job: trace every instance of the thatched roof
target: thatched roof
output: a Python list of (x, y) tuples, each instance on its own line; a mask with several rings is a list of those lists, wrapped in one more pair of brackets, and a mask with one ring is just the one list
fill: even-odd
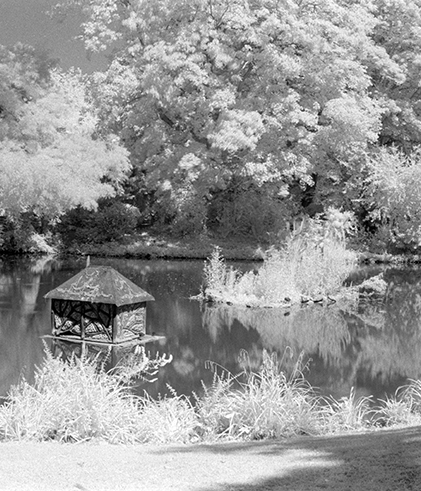
[(148, 301), (153, 301), (154, 297), (129, 280), (111, 267), (107, 266), (93, 266), (86, 268), (58, 287), (46, 294), (44, 298), (60, 299), (89, 302), (94, 303), (103, 303), (114, 304), (118, 306), (143, 302)]

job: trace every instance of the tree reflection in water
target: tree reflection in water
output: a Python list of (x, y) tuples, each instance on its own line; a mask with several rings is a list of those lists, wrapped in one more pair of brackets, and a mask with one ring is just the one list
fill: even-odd
[[(306, 378), (324, 393), (340, 397), (347, 394), (352, 387), (356, 387), (360, 395), (372, 394), (376, 397), (384, 397), (385, 392), (391, 393), (410, 378), (421, 377), (421, 275), (419, 271), (410, 271), (388, 270), (384, 275), (389, 285), (385, 299), (365, 298), (353, 309), (344, 309), (334, 305), (323, 307), (316, 305), (295, 308), (288, 311), (280, 309), (252, 309), (233, 306), (207, 305), (203, 311), (203, 324), (209, 330), (211, 338), (215, 341), (222, 326), (231, 326), (238, 322), (249, 330), (255, 330), (259, 333), (262, 348), (282, 354), (286, 347), (290, 347), (295, 355), (289, 362), (291, 369), (301, 351), (305, 353), (309, 369)], [(257, 367), (259, 358), (253, 361)]]
[(41, 258), (11, 259), (0, 261), (0, 395), (5, 396), (11, 384), (16, 383), (23, 374), (31, 380), (34, 366), (41, 364), (43, 358), (41, 336), (49, 330), (49, 314), (38, 301), (42, 290), (43, 279), (51, 274), (54, 269), (59, 267), (59, 263), (51, 257), (43, 257)]
[[(325, 376), (324, 387), (327, 381), (329, 386), (336, 385), (345, 379), (350, 382), (344, 373), (345, 369), (345, 355), (353, 341), (343, 311), (334, 306), (324, 307), (316, 305), (292, 309), (288, 311), (281, 309), (252, 309), (234, 306), (208, 305), (203, 309), (203, 324), (211, 333), (211, 337), (215, 340), (222, 326), (231, 326), (238, 322), (248, 330), (255, 330), (259, 335), (262, 349), (272, 352), (277, 352), (279, 357), (283, 357), (283, 366), (287, 372), (292, 371), (300, 354), (304, 352), (309, 372), (303, 373), (309, 380), (319, 370), (322, 365)], [(261, 352), (256, 354), (252, 360), (255, 370), (261, 363)], [(287, 348), (294, 356), (286, 357), (282, 356)]]

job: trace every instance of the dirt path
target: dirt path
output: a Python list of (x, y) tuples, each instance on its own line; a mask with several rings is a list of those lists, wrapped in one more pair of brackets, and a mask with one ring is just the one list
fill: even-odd
[(400, 430), (384, 431), (368, 434), (318, 438), (302, 437), (281, 441), (191, 446), (136, 446), (130, 447), (101, 444), (9, 443), (0, 444), (0, 490), (40, 490), (44, 491), (57, 490), (105, 491), (123, 490), (168, 491), (259, 491), (280, 490), (303, 491), (325, 490), (338, 491), (352, 490), (371, 491), (392, 491), (421, 490), (421, 427)]

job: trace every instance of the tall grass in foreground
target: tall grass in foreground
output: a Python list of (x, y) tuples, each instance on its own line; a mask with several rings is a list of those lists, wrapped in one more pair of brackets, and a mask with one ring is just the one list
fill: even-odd
[(219, 249), (215, 249), (205, 265), (204, 275), (205, 279), (205, 296), (214, 300), (257, 306), (273, 306), (298, 302), (304, 297), (315, 297), (333, 295), (340, 290), (344, 282), (356, 265), (356, 253), (347, 249), (345, 237), (352, 221), (350, 215), (330, 208), (325, 221), (309, 219), (293, 232), (283, 247), (271, 249), (264, 254), (264, 263), (257, 273), (249, 272), (242, 274), (234, 269), (227, 267)]
[[(36, 370), (34, 385), (29, 384), (25, 379), (12, 388), (6, 402), (0, 408), (0, 437), (6, 440), (56, 440), (68, 442), (79, 442), (98, 438), (112, 443), (163, 442), (175, 437), (178, 441), (189, 440), (189, 434), (183, 421), (183, 413), (191, 414), (184, 398), (176, 397), (170, 400), (152, 401), (134, 395), (126, 375), (119, 370), (113, 373), (106, 373), (98, 364), (98, 360), (73, 358), (69, 363), (56, 358), (47, 350), (44, 364)], [(150, 422), (158, 420), (160, 425), (151, 425)], [(153, 361), (151, 365), (153, 372), (157, 367)], [(148, 362), (142, 367), (148, 372)], [(159, 418), (155, 414), (162, 414)]]
[(205, 435), (209, 438), (222, 437), (256, 439), (275, 438), (300, 434), (319, 433), (320, 429), (318, 404), (319, 400), (303, 377), (298, 364), (289, 378), (280, 368), (280, 364), (275, 355), (270, 356), (266, 352), (260, 370), (256, 373), (247, 369), (238, 376), (234, 377), (223, 370), (220, 375), (215, 375), (213, 386), (209, 389), (205, 388), (204, 396), (198, 400), (197, 407), (198, 417)]
[[(244, 439), (271, 438), (303, 433), (316, 434), (332, 431), (326, 423), (326, 410), (297, 369), (288, 379), (282, 371), (276, 357), (265, 354), (261, 369), (255, 373), (247, 369), (236, 378), (224, 372), (215, 376), (213, 385), (205, 390), (205, 394), (197, 399), (194, 407), (187, 398), (174, 394), (154, 401), (147, 395), (140, 397), (133, 394), (127, 379), (100, 370), (95, 361), (74, 359), (69, 364), (47, 352), (44, 364), (36, 372), (34, 385), (23, 380), (12, 389), (4, 405), (0, 407), (0, 438), (6, 440), (55, 440), (67, 442), (80, 442), (98, 438), (113, 443), (160, 443), (206, 441), (224, 438)], [(339, 431), (337, 424), (333, 431)]]
[(126, 378), (99, 369), (95, 361), (73, 359), (70, 364), (47, 353), (44, 363), (37, 371), (33, 386), (23, 380), (12, 389), (5, 403), (0, 408), (0, 440), (56, 440), (64, 442), (80, 442), (97, 439), (115, 443), (152, 443), (156, 444), (206, 442), (222, 439), (247, 440), (286, 437), (299, 434), (322, 435), (365, 430), (385, 426), (421, 424), (421, 381), (413, 381), (393, 398), (384, 401), (380, 407), (374, 409), (367, 397), (356, 399), (354, 391), (338, 401), (319, 397), (305, 379), (298, 364), (290, 376), (286, 375), (275, 355), (265, 353), (262, 365), (257, 372), (246, 368), (236, 377), (221, 369), (215, 375), (213, 384), (205, 389), (194, 405), (185, 397), (173, 393), (167, 397), (155, 400), (146, 395), (140, 397), (133, 394)]
[(421, 380), (410, 380), (408, 384), (398, 389), (394, 397), (389, 397), (383, 401), (381, 406), (378, 411), (378, 417), (380, 422), (387, 426), (408, 426), (421, 425)]

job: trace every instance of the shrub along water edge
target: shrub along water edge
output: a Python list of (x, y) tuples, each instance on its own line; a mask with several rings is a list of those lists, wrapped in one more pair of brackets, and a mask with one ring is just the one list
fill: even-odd
[[(56, 440), (62, 442), (82, 442), (96, 439), (118, 444), (152, 443), (157, 444), (211, 442), (217, 440), (249, 440), (288, 437), (294, 435), (321, 435), (355, 431), (365, 431), (385, 426), (421, 424), (421, 381), (414, 381), (374, 409), (368, 397), (356, 399), (353, 389), (350, 396), (337, 400), (319, 397), (305, 379), (298, 363), (290, 376), (286, 375), (276, 357), (265, 352), (262, 365), (257, 372), (245, 367), (241, 374), (234, 376), (222, 369), (215, 370), (213, 385), (204, 388), (204, 394), (196, 397), (195, 405), (186, 397), (173, 393), (169, 396), (155, 400), (146, 395), (133, 395), (131, 381), (120, 374), (107, 372), (94, 360), (73, 358), (69, 363), (54, 357), (47, 351), (44, 364), (36, 370), (35, 381), (31, 386), (25, 379), (12, 388), (5, 402), (0, 408), (0, 440), (35, 441)], [(143, 367), (145, 373), (156, 370), (159, 363), (146, 361)]]
[(219, 248), (215, 248), (211, 256), (205, 264), (204, 273), (205, 290), (198, 298), (209, 300), (260, 307), (274, 307), (288, 305), (310, 299), (332, 296), (340, 293), (344, 282), (357, 265), (357, 253), (346, 248), (346, 235), (352, 227), (352, 216), (348, 213), (343, 213), (332, 208), (328, 210), (326, 219), (306, 219), (296, 228), (284, 245), (280, 248), (272, 248), (263, 254), (264, 263), (256, 273), (252, 271), (243, 274), (231, 267), (227, 267)]

